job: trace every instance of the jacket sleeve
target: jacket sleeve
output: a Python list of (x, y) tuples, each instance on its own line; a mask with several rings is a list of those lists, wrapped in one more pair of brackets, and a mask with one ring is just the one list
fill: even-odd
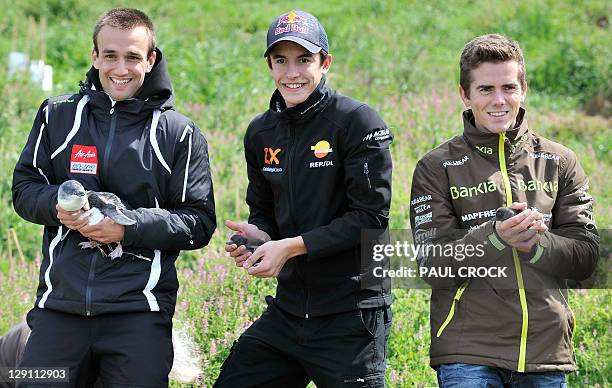
[(391, 131), (375, 111), (366, 105), (362, 105), (351, 113), (351, 117), (347, 130), (342, 134), (341, 145), (346, 149), (342, 150), (346, 192), (349, 208), (345, 214), (333, 220), (327, 225), (313, 229), (302, 235), (308, 254), (308, 260), (317, 259), (358, 246), (361, 241), (361, 229), (386, 229), (388, 225), (389, 210), (391, 201), (392, 162), (389, 146), (393, 138)]
[[(469, 231), (462, 229), (452, 203), (450, 196), (448, 178), (442, 166), (426, 156), (419, 161), (414, 171), (411, 192), (410, 220), (414, 243), (418, 250), (416, 259), (420, 270), (425, 272), (422, 278), (434, 288), (448, 288), (462, 283), (467, 279), (459, 277), (459, 267), (480, 266), (491, 266), (511, 250), (501, 240), (495, 231), (493, 221), (487, 221), (478, 228)], [(450, 267), (456, 278), (429, 276), (430, 271)]]
[(559, 176), (559, 191), (552, 212), (552, 221), (550, 230), (544, 233), (538, 244), (528, 253), (520, 253), (521, 258), (539, 269), (562, 279), (570, 279), (578, 281), (587, 279), (593, 272), (597, 264), (599, 252), (599, 239), (592, 213), (594, 200), (588, 191), (589, 187), (588, 178), (573, 152), (568, 149)]
[(59, 185), (55, 184), (55, 179), (51, 162), (51, 153), (47, 125), (47, 100), (39, 108), (27, 141), (15, 167), (13, 175), (12, 190), (13, 204), (16, 211), (21, 217), (31, 222), (47, 226), (56, 226), (60, 225), (55, 207), (57, 200), (57, 192)]
[(137, 224), (125, 227), (124, 245), (142, 248), (168, 250), (188, 250), (202, 248), (208, 244), (216, 227), (215, 207), (213, 193), (213, 185), (211, 175), (206, 141), (196, 124), (190, 123), (175, 149), (174, 158), (172, 163), (168, 197), (163, 208), (139, 208), (133, 211)]
[(244, 140), (244, 146), (247, 169), (248, 184), (246, 196), (246, 202), (249, 207), (249, 218), (248, 222), (255, 225), (261, 230), (267, 233), (273, 240), (278, 239), (279, 235), (278, 227), (275, 221), (273, 191), (263, 175), (258, 163), (256, 150), (253, 147), (253, 143), (250, 137), (252, 131), (251, 126), (247, 131)]

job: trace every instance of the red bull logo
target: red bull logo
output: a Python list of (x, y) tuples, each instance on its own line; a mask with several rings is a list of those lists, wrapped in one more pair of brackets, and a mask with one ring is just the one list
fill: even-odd
[(291, 32), (296, 32), (306, 34), (308, 33), (308, 24), (306, 19), (298, 15), (294, 12), (290, 12), (290, 13), (284, 16), (278, 21), (277, 26), (275, 30), (275, 36), (281, 34)]

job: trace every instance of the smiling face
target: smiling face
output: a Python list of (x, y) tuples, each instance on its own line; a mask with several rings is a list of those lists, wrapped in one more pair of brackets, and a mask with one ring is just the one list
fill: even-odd
[(323, 75), (327, 73), (333, 57), (329, 54), (322, 64), (320, 53), (313, 54), (298, 44), (290, 41), (283, 41), (276, 43), (270, 54), (270, 70), (276, 86), (286, 103), (287, 107), (292, 107), (303, 102), (309, 97), (319, 84)]
[(470, 72), (470, 89), (466, 92), (460, 85), (460, 95), (466, 107), (471, 108), (475, 118), (476, 127), (484, 132), (501, 133), (513, 128), (521, 105), (525, 98), (527, 85), (523, 85), (519, 79), (519, 64), (516, 60), (501, 62), (484, 62)]
[(148, 59), (147, 54), (150, 44), (147, 29), (143, 26), (138, 26), (130, 30), (124, 30), (106, 25), (102, 28), (97, 37), (98, 53), (94, 50), (92, 54), (93, 66), (98, 70), (101, 84), (105, 92), (116, 101), (120, 101), (134, 97), (144, 83), (145, 76), (152, 68), (156, 58), (155, 50)]

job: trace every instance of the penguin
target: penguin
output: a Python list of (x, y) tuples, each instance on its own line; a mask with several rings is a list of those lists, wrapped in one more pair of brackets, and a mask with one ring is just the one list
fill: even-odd
[[(67, 211), (76, 211), (83, 208), (88, 202), (90, 209), (84, 212), (79, 218), (83, 219), (87, 217), (89, 225), (94, 225), (100, 222), (105, 216), (110, 218), (114, 222), (121, 225), (132, 225), (137, 222), (122, 211), (127, 210), (118, 196), (112, 193), (91, 191), (85, 190), (81, 183), (75, 180), (69, 180), (62, 183), (58, 190), (58, 205), (63, 209)], [(109, 255), (111, 260), (123, 256), (122, 244), (118, 243)], [(102, 244), (91, 240), (79, 244), (82, 249), (89, 248), (99, 248)], [(139, 255), (137, 257), (150, 260)]]
[(499, 207), (496, 211), (496, 213), (493, 219), (496, 221), (504, 221), (518, 214), (520, 212), (516, 210), (508, 207)]

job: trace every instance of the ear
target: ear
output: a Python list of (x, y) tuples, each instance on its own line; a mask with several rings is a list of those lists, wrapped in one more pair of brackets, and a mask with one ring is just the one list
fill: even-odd
[(155, 63), (156, 59), (156, 50), (154, 50), (150, 57), (149, 57), (147, 61), (148, 63), (148, 67), (146, 72), (149, 73), (152, 69)]
[(327, 57), (325, 60), (322, 64), (323, 74), (325, 74), (328, 72), (332, 62), (333, 58), (334, 57), (330, 54), (329, 53)]
[(527, 85), (525, 82), (525, 85), (522, 85), (522, 90), (521, 99), (521, 103), (524, 103), (526, 97), (527, 89)]
[(461, 85), (459, 85), (459, 93), (462, 100), (464, 104), (467, 108), (469, 108), (471, 104), (470, 99), (467, 95), (467, 93), (466, 93)]
[(100, 63), (99, 57), (94, 48), (93, 50), (92, 48), (92, 63), (93, 67), (99, 70), (100, 65), (99, 61)]

